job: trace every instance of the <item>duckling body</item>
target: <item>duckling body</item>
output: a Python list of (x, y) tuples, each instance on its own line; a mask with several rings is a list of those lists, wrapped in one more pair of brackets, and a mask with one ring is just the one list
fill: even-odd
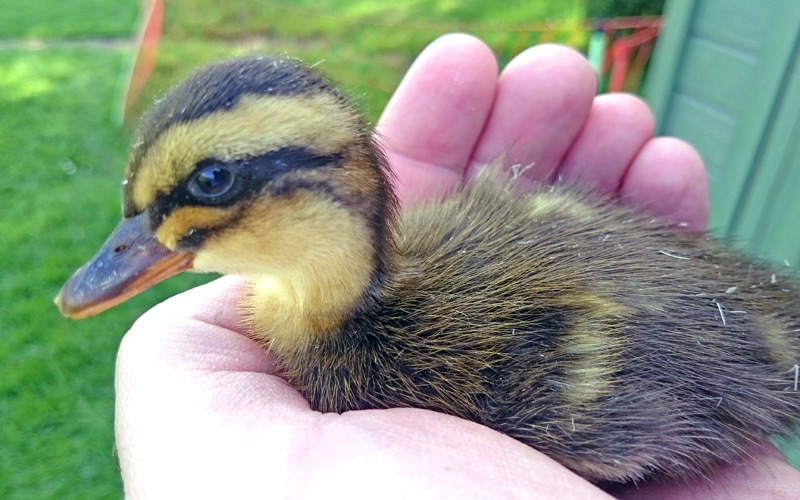
[(691, 476), (719, 461), (732, 460), (769, 434), (785, 432), (798, 416), (798, 394), (794, 385), (800, 299), (783, 279), (700, 236), (680, 234), (615, 203), (572, 188), (546, 187), (522, 197), (504, 188), (503, 180), (490, 173), (442, 203), (431, 204), (404, 215), (397, 243), (399, 258), (358, 312), (330, 333), (298, 350), (276, 353), (287, 377), (318, 410), (341, 412), (357, 409), (405, 406), (431, 409), (479, 422), (519, 439), (593, 480), (630, 480), (656, 475)]
[[(542, 186), (524, 194), (497, 168), (489, 168), (460, 190), (397, 215), (386, 162), (367, 129), (342, 96), (319, 75), (290, 60), (244, 58), (208, 67), (174, 89), (145, 119), (127, 165), (124, 187), (124, 221), (95, 259), (72, 276), (57, 300), (64, 314), (80, 317), (98, 312), (183, 269), (237, 273), (253, 279), (246, 308), (254, 336), (273, 353), (282, 373), (320, 412), (336, 412), (372, 408), (413, 407), (431, 409), (482, 423), (536, 448), (593, 481), (625, 481), (656, 477), (693, 477), (740, 456), (771, 434), (788, 432), (800, 415), (797, 379), (800, 339), (800, 293), (795, 282), (718, 245), (704, 235), (683, 233), (618, 202), (573, 186)], [(107, 280), (111, 259), (125, 268)]]

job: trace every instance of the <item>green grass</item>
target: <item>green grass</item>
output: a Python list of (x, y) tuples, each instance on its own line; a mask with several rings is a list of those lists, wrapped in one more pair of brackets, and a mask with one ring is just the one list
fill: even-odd
[(50, 303), (64, 277), (91, 250), (89, 245), (103, 240), (99, 233), (113, 227), (116, 209), (113, 191), (113, 171), (123, 158), (124, 142), (110, 125), (110, 104), (114, 96), (114, 80), (108, 77), (108, 69), (121, 67), (122, 54), (82, 50), (50, 50), (36, 53), (0, 51), (0, 86), (4, 111), (0, 116), (0, 166), (5, 178), (0, 191), (4, 204), (0, 239), (2, 246), (0, 290), (2, 346), (0, 364), (4, 368), (0, 383), (0, 440), (4, 447), (0, 459), (0, 496), (7, 498), (33, 496), (75, 498), (75, 484), (87, 485), (83, 494), (97, 498), (114, 494), (120, 489), (111, 452), (114, 348), (131, 317), (121, 311), (97, 321), (78, 325), (61, 319)]
[[(132, 36), (139, 0), (7, 1), (0, 8), (0, 39), (36, 37), (54, 41), (39, 51), (0, 47), (0, 200), (0, 336), (0, 498), (116, 498), (122, 494), (113, 447), (113, 368), (119, 338), (143, 310), (177, 291), (201, 283), (202, 277), (181, 275), (96, 318), (77, 323), (60, 317), (51, 302), (64, 280), (96, 250), (119, 219), (119, 184), (131, 127), (120, 128), (114, 121), (130, 54), (124, 49), (59, 45), (59, 40)], [(353, 96), (371, 120), (375, 120), (408, 65), (421, 48), (442, 33), (457, 30), (472, 32), (487, 40), (503, 62), (541, 38), (541, 33), (524, 28), (543, 19), (565, 19), (563, 26), (573, 26), (583, 18), (583, 2), (507, 1), (500, 10), (488, 2), (424, 1), (403, 2), (401, 7), (384, 2), (329, 0), (326, 11), (310, 0), (295, 2), (291, 8), (260, 1), (168, 0), (164, 31), (156, 69), (136, 111), (149, 104), (154, 96), (203, 62), (249, 51), (289, 53), (320, 65)], [(568, 28), (552, 34), (555, 40), (581, 43), (582, 33)]]
[[(524, 49), (544, 39), (580, 46), (586, 42), (586, 33), (577, 28), (584, 19), (584, 0), (553, 2), (518, 0), (506, 2), (503, 9), (495, 9), (483, 1), (456, 2), (451, 0), (395, 2), (329, 0), (325, 2), (265, 2), (261, 0), (242, 0), (235, 2), (220, 2), (216, 0), (169, 0), (165, 5), (164, 39), (161, 45), (156, 70), (135, 112), (139, 112), (157, 94), (182, 77), (192, 68), (204, 62), (246, 52), (286, 53), (312, 63), (323, 61), (319, 67), (353, 96), (369, 120), (376, 120), (405, 71), (419, 52), (429, 43), (442, 34), (456, 31), (469, 32), (484, 39), (494, 49), (502, 66)], [(545, 35), (536, 29), (548, 20), (559, 29)]]
[[(426, 29), (444, 31), (480, 29), (492, 28), (497, 31), (507, 32), (513, 29), (520, 29), (548, 20), (563, 23), (567, 21), (583, 21), (585, 10), (584, 0), (567, 0), (556, 2), (514, 0), (506, 1), (501, 10), (481, 1), (427, 0), (393, 1), (377, 2), (373, 0), (328, 0), (324, 2), (309, 0), (274, 2), (259, 0), (241, 0), (232, 5), (214, 0), (172, 0), (166, 4), (168, 17), (175, 20), (164, 29), (167, 36), (182, 38), (238, 38), (255, 34), (296, 39), (306, 39), (318, 37), (341, 38), (344, 34), (373, 27), (379, 28), (372, 50), (394, 49), (405, 45), (397, 43), (397, 33)], [(190, 12), (202, 12), (203, 16), (193, 16)]]
[(53, 49), (38, 52), (0, 51), (0, 90), (3, 102), (0, 118), (0, 168), (5, 176), (0, 188), (3, 204), (0, 238), (2, 246), (0, 284), (0, 330), (2, 334), (0, 392), (0, 498), (107, 498), (119, 495), (120, 487), (113, 451), (113, 364), (119, 339), (136, 316), (150, 304), (176, 291), (180, 285), (176, 282), (96, 319), (78, 323), (60, 318), (51, 301), (70, 272), (89, 257), (119, 219), (119, 179), (128, 139), (112, 124), (113, 104), (118, 99), (117, 82), (126, 58), (122, 52), (79, 49)]
[(129, 36), (137, 15), (139, 2), (128, 0), (74, 0), (70, 1), (42, 0), (33, 1), (27, 0), (3, 0), (0, 4), (0, 39), (32, 37), (49, 39), (60, 38), (74, 38), (125, 37)]

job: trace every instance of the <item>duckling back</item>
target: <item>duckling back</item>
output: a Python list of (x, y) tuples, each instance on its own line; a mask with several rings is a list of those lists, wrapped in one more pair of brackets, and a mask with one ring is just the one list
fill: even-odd
[(425, 408), (475, 420), (528, 444), (594, 481), (626, 481), (659, 476), (690, 477), (709, 471), (719, 462), (732, 461), (771, 434), (787, 432), (800, 416), (800, 395), (797, 391), (798, 336), (800, 332), (800, 295), (795, 282), (732, 251), (722, 249), (704, 235), (685, 234), (610, 200), (567, 186), (545, 187), (521, 196), (491, 168), (469, 186), (439, 203), (431, 203), (405, 213), (397, 233), (395, 266), (377, 279), (352, 316), (336, 331), (281, 359), (288, 378), (318, 410), (340, 412), (357, 409), (403, 407)]

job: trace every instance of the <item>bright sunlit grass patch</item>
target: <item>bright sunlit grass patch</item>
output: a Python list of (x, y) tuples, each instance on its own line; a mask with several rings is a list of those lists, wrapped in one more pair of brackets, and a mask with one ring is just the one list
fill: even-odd
[(4, 0), (0, 6), (0, 38), (43, 38), (47, 39), (62, 38), (92, 38), (128, 36), (137, 15), (140, 2), (128, 0), (81, 0), (75, 1), (39, 0), (35, 1), (23, 0)]

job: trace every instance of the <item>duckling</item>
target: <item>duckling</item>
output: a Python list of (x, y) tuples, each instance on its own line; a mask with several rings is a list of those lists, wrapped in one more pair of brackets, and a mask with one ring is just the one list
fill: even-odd
[(588, 479), (601, 484), (659, 478), (692, 478), (734, 461), (770, 435), (788, 432), (799, 419), (800, 293), (797, 282), (716, 243), (706, 235), (682, 232), (634, 208), (574, 185), (539, 186), (522, 193), (513, 177), (492, 166), (449, 195), (400, 212), (392, 187), (391, 170), (369, 128), (347, 100), (324, 76), (292, 59), (250, 56), (207, 66), (176, 86), (145, 115), (129, 155), (123, 182), (123, 220), (94, 258), (70, 278), (55, 300), (63, 315), (77, 319), (94, 315), (183, 270), (237, 274), (252, 281), (244, 310), (253, 336), (273, 354), (283, 376), (306, 397), (314, 409), (325, 412), (406, 407), (430, 409), (481, 423), (536, 448)]

